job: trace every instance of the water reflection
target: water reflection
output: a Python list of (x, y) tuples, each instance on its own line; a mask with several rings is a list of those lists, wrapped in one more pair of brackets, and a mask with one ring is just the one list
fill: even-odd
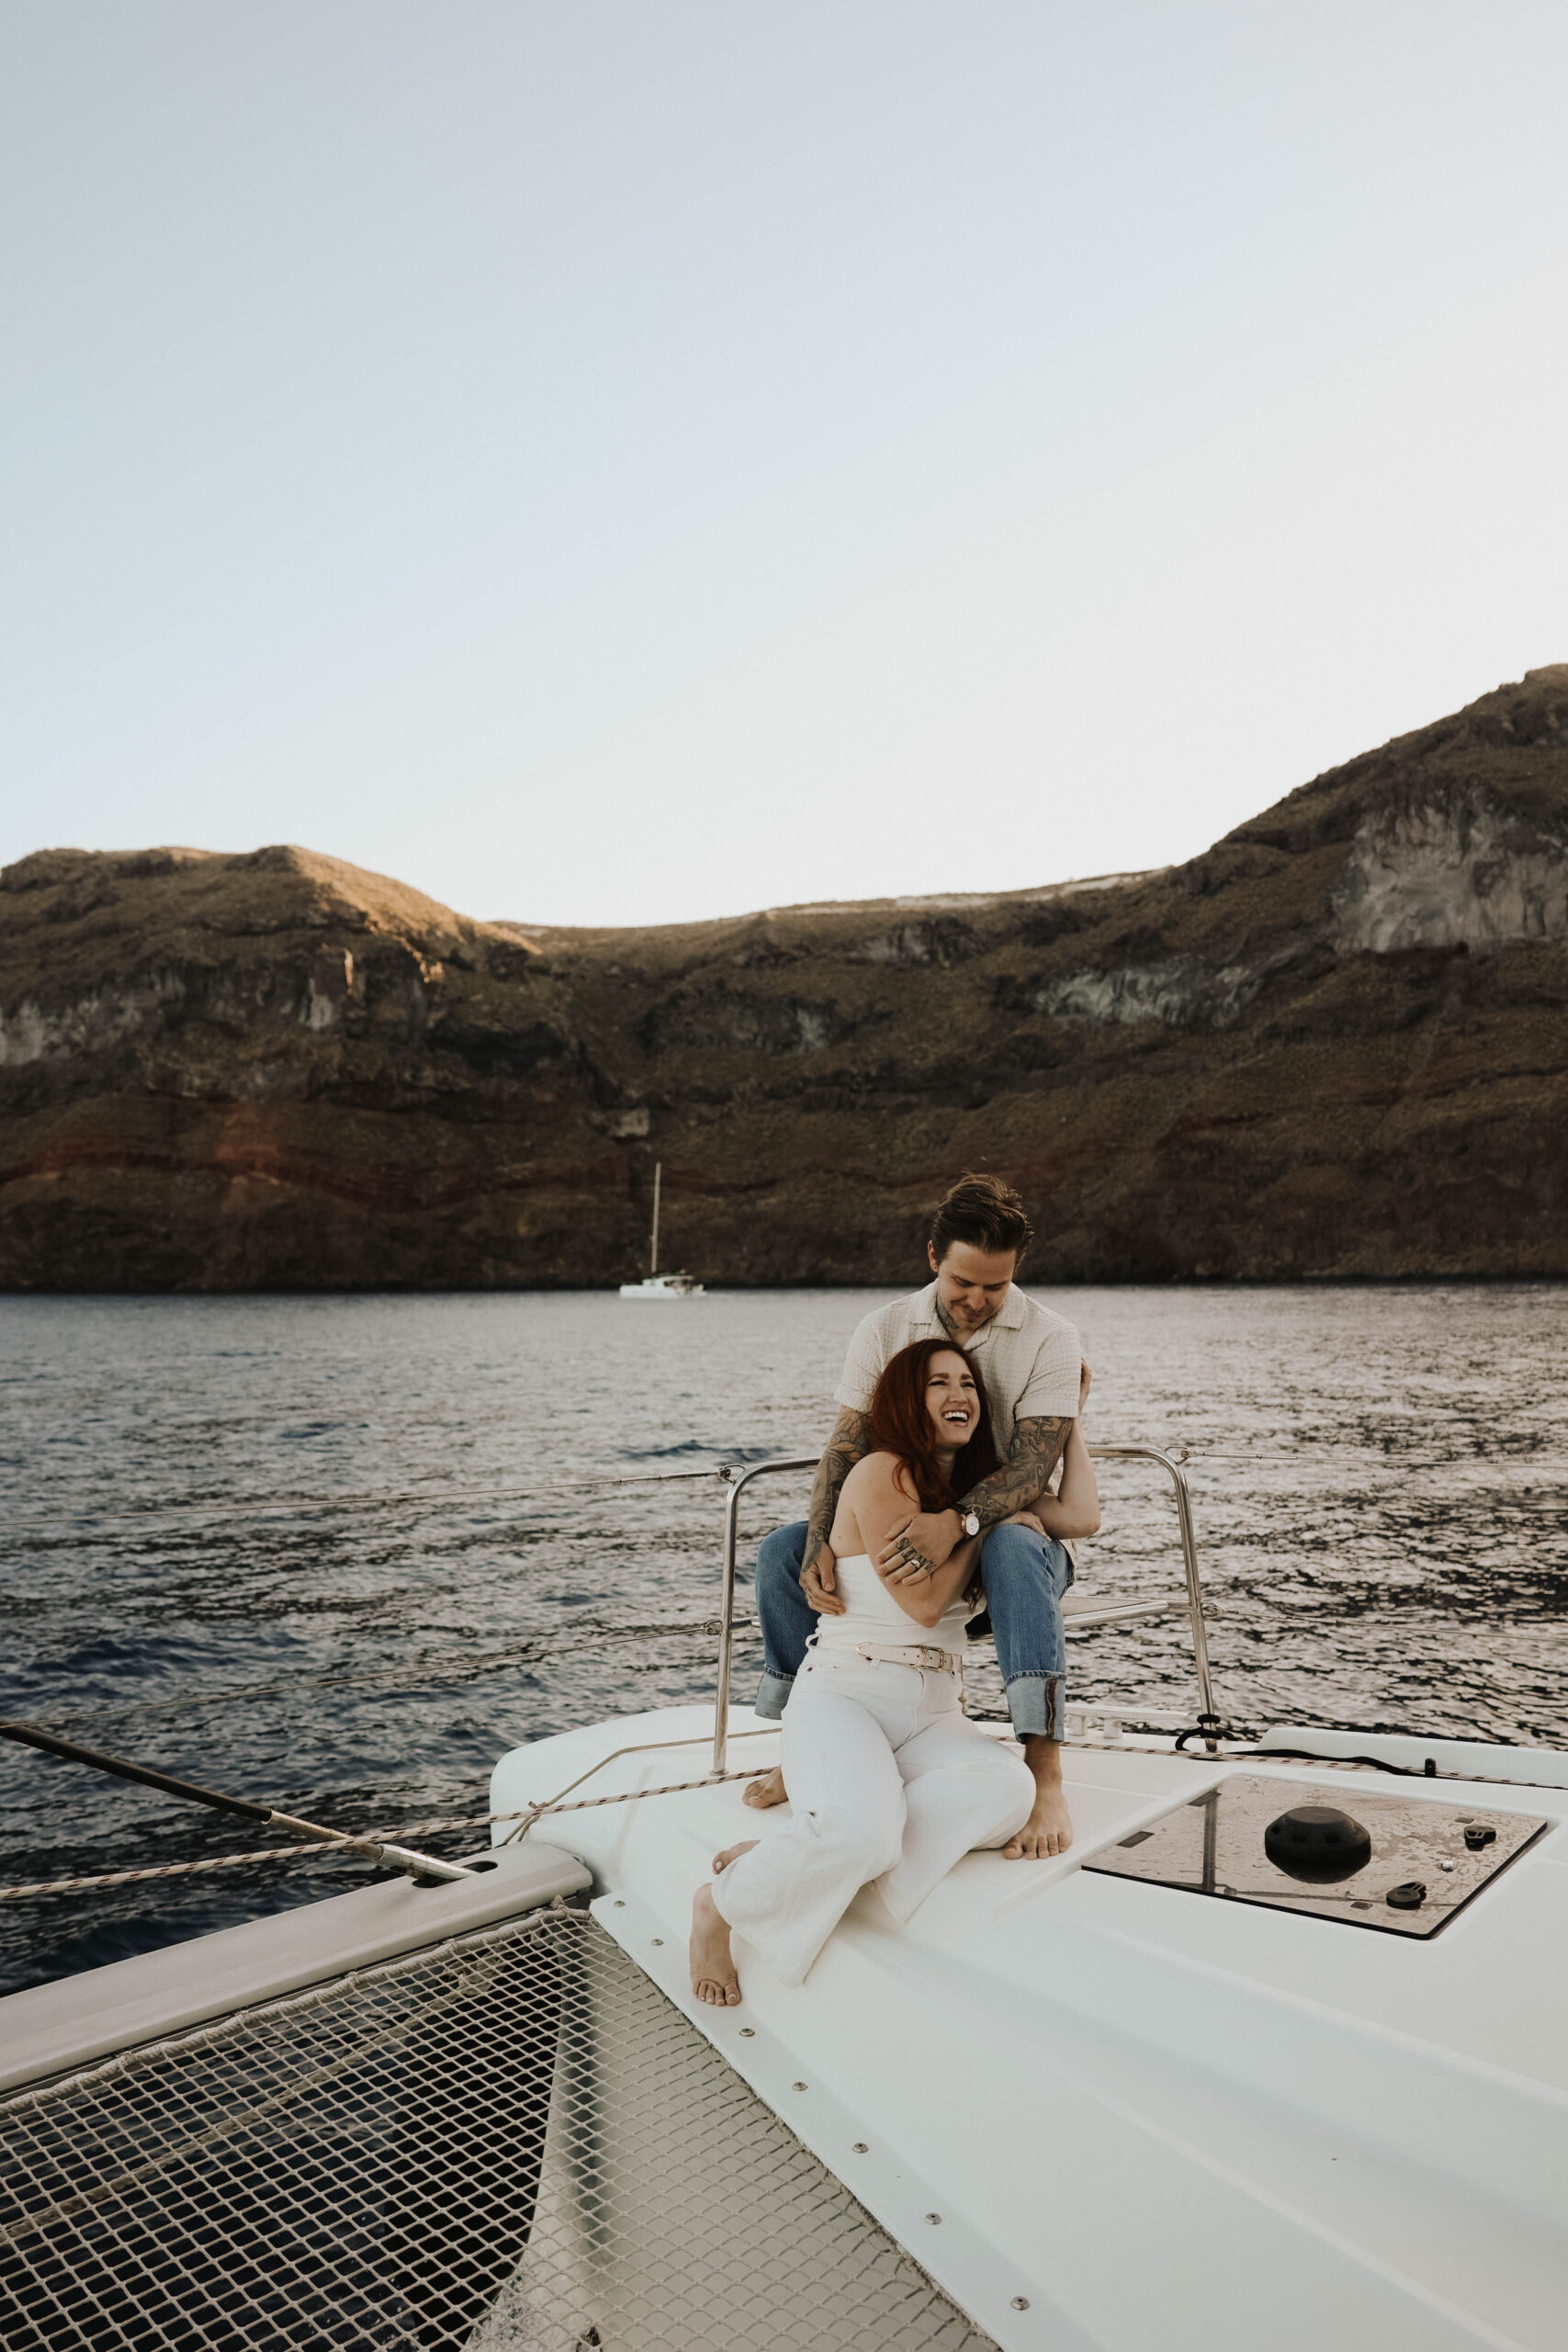
[[(586, 1719), (711, 1695), (720, 1507), (717, 1480), (611, 1487), (601, 1481), (811, 1451), (827, 1429), (844, 1340), (872, 1294), (720, 1294), (655, 1318), (608, 1295), (325, 1299), (0, 1300), (6, 1711), (70, 1726), (75, 1736), (347, 1827), (479, 1811), (498, 1750)], [(1562, 1501), (1568, 1293), (1547, 1287), (1043, 1293), (1078, 1322), (1096, 1373), (1092, 1438), (1188, 1446), (1203, 1571), (1219, 1611), (1211, 1640), (1221, 1702), (1245, 1724), (1289, 1718), (1546, 1742), (1568, 1738), (1562, 1628), (1568, 1569)], [(6, 1883), (231, 1849), (222, 1824), (31, 1754), (2, 1750), (0, 1774)], [(0, 1983), (7, 1986), (137, 1951), (351, 1882), (358, 1866), (318, 1860), (293, 1871), (0, 1908)], [(1114, 1597), (1180, 1577), (1168, 1484), (1153, 1469), (1106, 1465), (1104, 1529), (1082, 1580)], [(1107, 1630), (1073, 1645), (1077, 1694), (1190, 1707), (1191, 1668), (1177, 1619)], [(802, 1509), (801, 1481), (752, 1495), (750, 1529)]]

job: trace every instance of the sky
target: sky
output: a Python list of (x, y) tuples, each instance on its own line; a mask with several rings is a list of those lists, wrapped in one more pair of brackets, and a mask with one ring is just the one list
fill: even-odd
[(592, 924), (673, 922), (801, 901), (1018, 888), (1179, 861), (1320, 771), (1568, 652), (1568, 8), (1545, 0), (0, 0), (0, 862), (44, 846), (247, 848), (289, 840), (398, 877), (479, 918)]

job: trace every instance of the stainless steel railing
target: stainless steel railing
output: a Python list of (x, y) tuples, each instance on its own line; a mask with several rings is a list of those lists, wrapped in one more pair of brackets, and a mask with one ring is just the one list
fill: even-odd
[[(1190, 1622), (1200, 1698), (1198, 1730), (1209, 1752), (1214, 1752), (1223, 1722), (1214, 1709), (1201, 1583), (1198, 1564), (1190, 1488), (1183, 1468), (1171, 1455), (1151, 1445), (1112, 1445), (1089, 1449), (1094, 1461), (1148, 1460), (1164, 1468), (1173, 1485), (1186, 1583), (1186, 1606)], [(733, 1644), (739, 1498), (753, 1479), (816, 1470), (818, 1456), (767, 1461), (728, 1476), (723, 1534), (723, 1575), (712, 1770), (716, 1774), (726, 1770)], [(1077, 1629), (1168, 1613), (1182, 1603), (1171, 1596), (1130, 1602), (1111, 1602), (1073, 1611), (1069, 1622)]]
[(716, 1774), (726, 1769), (728, 1728), (733, 1643), (739, 1495), (755, 1478), (816, 1469), (819, 1456), (769, 1461), (739, 1473), (731, 1472), (725, 1510), (723, 1545), (723, 1577), (712, 1770)]
[[(1214, 1708), (1201, 1583), (1198, 1563), (1190, 1487), (1183, 1467), (1162, 1449), (1147, 1445), (1112, 1446), (1089, 1448), (1092, 1460), (1149, 1460), (1163, 1467), (1172, 1482), (1183, 1559), (1189, 1613), (1200, 1700), (1199, 1727), (1203, 1733), (1207, 1748), (1213, 1753), (1221, 1721)], [(1143, 1613), (1156, 1614), (1156, 1603), (1145, 1604)], [(1080, 1624), (1091, 1621), (1092, 1612), (1086, 1612), (1077, 1621)]]

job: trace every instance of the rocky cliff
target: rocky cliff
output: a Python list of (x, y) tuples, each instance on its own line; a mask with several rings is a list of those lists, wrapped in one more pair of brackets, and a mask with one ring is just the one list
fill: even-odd
[(1314, 781), (1182, 867), (1004, 894), (794, 908), (694, 925), (597, 933), (471, 922), (403, 887), (305, 851), (39, 852), (0, 875), (0, 1287), (102, 1290), (598, 1284), (642, 1272), (653, 1161), (664, 1161), (667, 1259), (718, 1283), (902, 1281), (918, 1273), (929, 1206), (953, 1171), (984, 1163), (1021, 1184), (1041, 1227), (1029, 1273), (1066, 1280), (1568, 1274), (1568, 663), (1547, 669)]

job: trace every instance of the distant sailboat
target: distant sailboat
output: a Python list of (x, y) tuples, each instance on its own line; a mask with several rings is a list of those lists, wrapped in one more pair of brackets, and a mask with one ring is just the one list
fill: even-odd
[(661, 1163), (656, 1163), (650, 1252), (650, 1274), (643, 1282), (621, 1284), (619, 1294), (624, 1298), (649, 1299), (687, 1299), (706, 1295), (704, 1285), (684, 1272), (658, 1273), (658, 1258)]

